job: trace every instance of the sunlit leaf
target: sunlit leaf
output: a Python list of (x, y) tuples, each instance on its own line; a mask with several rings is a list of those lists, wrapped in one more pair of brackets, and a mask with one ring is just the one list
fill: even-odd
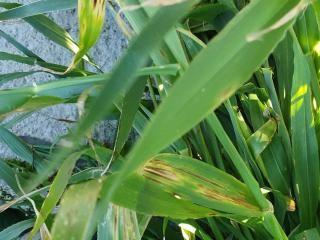
[(52, 240), (68, 239), (72, 239), (83, 240), (88, 239), (88, 235), (89, 225), (91, 224), (93, 213), (95, 206), (102, 184), (98, 181), (88, 181), (81, 184), (76, 185), (72, 185), (63, 196), (61, 203), (61, 207), (52, 227)]
[(272, 119), (271, 119), (266, 123), (247, 139), (247, 142), (251, 149), (255, 157), (259, 156), (263, 151), (270, 143), (277, 129), (277, 125), (276, 120)]
[(79, 33), (79, 49), (74, 57), (72, 62), (67, 71), (68, 71), (75, 67), (79, 63), (83, 56), (87, 53), (90, 48), (94, 46), (98, 39), (102, 30), (105, 15), (106, 1), (104, 0), (78, 0), (78, 4), (79, 24), (80, 28)]
[(316, 221), (315, 214), (318, 204), (318, 197), (316, 193), (319, 188), (319, 157), (317, 140), (313, 123), (313, 117), (311, 101), (310, 78), (311, 76), (307, 61), (296, 39), (293, 40), (294, 57), (294, 70), (292, 90), (291, 101), (291, 125), (292, 143), (293, 159), (295, 175), (294, 181), (296, 185), (296, 190), (295, 188), (301, 223), (301, 229), (311, 228), (316, 226)]

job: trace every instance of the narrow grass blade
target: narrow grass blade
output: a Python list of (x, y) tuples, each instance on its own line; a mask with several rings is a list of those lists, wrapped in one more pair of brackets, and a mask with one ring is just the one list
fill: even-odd
[(261, 191), (258, 184), (245, 164), (243, 160), (230, 140), (224, 130), (221, 124), (215, 114), (207, 118), (208, 123), (217, 136), (222, 145), (226, 150), (236, 168), (240, 175), (259, 203), (260, 206), (264, 209), (265, 213), (265, 218), (264, 225), (271, 235), (276, 238), (283, 239), (287, 239), (282, 229), (277, 221), (273, 215), (272, 217), (273, 207), (269, 205), (268, 201), (262, 196)]
[(39, 214), (37, 218), (33, 228), (28, 238), (31, 240), (40, 228), (54, 208), (58, 202), (64, 192), (72, 173), (74, 167), (76, 162), (83, 153), (85, 151), (81, 151), (73, 154), (68, 157), (64, 162), (60, 168), (52, 183), (48, 194), (44, 201)]
[[(258, 184), (242, 158), (235, 147), (232, 143), (230, 139), (227, 135), (222, 126), (219, 120), (215, 114), (213, 114), (207, 118), (207, 121), (212, 130), (214, 131), (218, 139), (230, 157), (233, 163), (244, 181), (250, 189), (257, 199), (259, 199), (259, 204), (260, 204), (266, 208), (269, 208), (268, 204), (265, 199), (262, 195)], [(252, 190), (255, 189), (255, 191)]]
[(217, 16), (227, 10), (228, 8), (229, 7), (224, 4), (218, 3), (209, 3), (205, 4), (202, 4), (196, 7), (188, 14), (188, 18), (193, 19), (204, 22), (204, 21), (209, 22), (211, 23)]
[(191, 32), (181, 28), (176, 29), (178, 30), (183, 41), (186, 46), (189, 57), (193, 59), (202, 49), (206, 47), (205, 43), (204, 43), (198, 38), (193, 34)]
[(28, 163), (33, 167), (35, 168), (37, 172), (38, 172), (42, 171), (45, 166), (47, 160), (42, 156), (41, 156), (34, 151), (31, 146), (24, 141), (20, 138), (2, 126), (0, 126), (0, 141), (1, 141), (7, 145), (19, 158)]
[(1, 84), (17, 79), (25, 77), (33, 74), (38, 73), (38, 71), (31, 71), (27, 72), (16, 72), (5, 74), (1, 74), (0, 77), (0, 84)]
[[(4, 52), (0, 52), (0, 60), (7, 61), (13, 61), (24, 64), (32, 66), (39, 66), (39, 71), (51, 73), (52, 75), (52, 72), (64, 71), (68, 68), (66, 67), (61, 65), (50, 63), (43, 61), (42, 61), (37, 58), (31, 57), (27, 57), (10, 53)], [(83, 76), (92, 75), (92, 73), (78, 69), (74, 69), (69, 73), (64, 75), (65, 77), (70, 76)]]
[(27, 219), (29, 220), (25, 220), (12, 225), (9, 227), (0, 232), (0, 239), (11, 240), (16, 239), (26, 230), (32, 227), (33, 223), (34, 223), (34, 219)]
[[(75, 8), (77, 5), (77, 0), (57, 0), (53, 1), (49, 0), (40, 0), (38, 1), (14, 8), (0, 13), (0, 21), (8, 20), (12, 19), (23, 18), (40, 14), (53, 11), (60, 10), (64, 10), (72, 8)], [(0, 7), (5, 7), (9, 4), (7, 3), (0, 3)]]
[(257, 179), (258, 183), (263, 184), (263, 181), (261, 172), (264, 172), (264, 169), (254, 157), (250, 150), (245, 137), (249, 135), (250, 135), (251, 132), (250, 132), (248, 127), (245, 122), (241, 121), (243, 117), (240, 112), (238, 114), (231, 104), (231, 103), (228, 99), (225, 104), (224, 104), (229, 114), (231, 121), (234, 133), (236, 138), (236, 142), (238, 146), (240, 155), (253, 172), (256, 179)]
[(32, 165), (34, 164), (34, 155), (32, 149), (24, 142), (18, 137), (5, 128), (1, 126), (0, 127), (0, 140), (4, 143), (18, 156), (25, 161)]
[(181, 68), (182, 67), (178, 64), (167, 64), (165, 65), (160, 65), (149, 67), (143, 68), (138, 71), (139, 75), (157, 75), (161, 76), (165, 75), (169, 76), (176, 76), (180, 70)]
[(312, 5), (308, 5), (310, 6), (304, 11), (304, 15), (298, 18), (294, 28), (296, 33), (297, 39), (298, 39), (303, 52), (306, 54), (312, 53), (314, 48), (316, 45), (319, 39), (319, 33), (318, 29), (319, 27), (317, 23), (316, 16), (314, 9)]
[(138, 79), (137, 83), (130, 89), (124, 98), (122, 104), (121, 114), (120, 119), (118, 124), (118, 128), (115, 145), (114, 148), (114, 157), (115, 157), (120, 154), (120, 152), (126, 142), (132, 128), (133, 122), (135, 118), (135, 116), (139, 107), (139, 104), (146, 85), (147, 79), (148, 78), (144, 77)]
[[(278, 89), (278, 96), (279, 104), (274, 105), (276, 112), (283, 117), (283, 121), (288, 129), (290, 128), (290, 107), (291, 103), (290, 98), (292, 85), (293, 69), (293, 58), (292, 39), (290, 35), (291, 34), (287, 34), (285, 38), (281, 41), (275, 50), (273, 54), (277, 66), (276, 73), (278, 77), (278, 81), (273, 84), (278, 84), (273, 87)], [(272, 78), (268, 77), (267, 80), (272, 82)], [(271, 82), (266, 85), (270, 87)], [(273, 96), (273, 103), (275, 103), (274, 98)], [(275, 96), (274, 94), (271, 95)], [(281, 112), (280, 110), (281, 107)]]
[[(288, 157), (285, 166), (286, 164), (290, 170), (291, 168), (291, 155), (292, 157), (291, 143), (288, 129), (286, 125), (285, 118), (284, 116), (285, 112), (282, 112), (280, 105), (280, 101), (277, 95), (273, 81), (273, 72), (269, 69), (262, 69), (262, 74), (263, 72), (264, 78), (265, 86), (268, 92), (273, 108), (277, 115), (278, 121), (278, 132), (285, 151)], [(291, 68), (291, 64), (288, 64), (288, 71), (292, 71), (289, 69), (293, 69), (293, 61), (292, 63), (292, 67)], [(291, 84), (290, 82), (290, 87), (287, 87), (286, 93), (291, 92)], [(286, 77), (286, 80), (289, 81), (290, 77), (291, 76), (291, 80), (292, 79), (292, 75), (290, 75)], [(290, 111), (290, 101), (287, 100), (284, 102), (289, 102), (289, 110), (286, 112), (289, 113)], [(283, 79), (283, 76), (279, 77), (279, 79)], [(285, 74), (284, 68), (283, 70), (283, 74)], [(286, 98), (290, 98), (287, 95)], [(285, 39), (289, 37), (287, 35), (287, 37)], [(282, 58), (286, 59), (285, 57)], [(285, 104), (288, 105), (287, 103)], [(290, 115), (289, 118), (290, 120)]]
[(15, 174), (16, 174), (12, 168), (4, 161), (6, 160), (0, 159), (0, 179), (6, 182), (10, 187), (16, 194), (20, 194), (20, 191), (18, 185), (16, 181)]
[(5, 61), (14, 61), (16, 62), (25, 64), (30, 65), (36, 65), (37, 59), (38, 58), (31, 57), (27, 57), (14, 54), (4, 52), (0, 52), (0, 60)]
[(23, 53), (27, 56), (33, 58), (35, 58), (39, 60), (42, 60), (39, 56), (35, 54), (20, 43), (17, 41), (12, 37), (8, 34), (1, 30), (0, 31), (0, 36), (5, 39), (10, 43), (17, 49)]
[[(258, 162), (261, 169), (263, 169), (264, 176), (274, 191), (272, 192), (274, 196), (274, 211), (277, 218), (280, 223), (283, 223), (287, 208), (287, 200), (281, 195), (283, 194), (289, 197), (291, 196), (290, 183), (290, 163), (291, 159), (286, 154), (286, 144), (288, 140), (291, 145), (287, 130), (284, 124), (282, 116), (280, 111), (278, 116), (279, 107), (278, 109), (279, 104), (274, 94), (273, 90), (272, 75), (270, 75), (270, 70), (264, 69), (266, 79), (259, 82), (267, 82), (267, 84), (270, 88), (271, 94), (272, 106), (276, 112), (274, 112), (265, 102), (264, 104), (257, 98), (249, 95), (249, 99), (245, 102), (246, 104), (245, 109), (248, 108), (248, 116), (255, 132), (260, 132), (260, 130), (264, 131), (265, 135), (267, 141), (258, 143), (263, 151), (255, 157)], [(289, 144), (288, 151), (290, 154), (291, 148)], [(259, 72), (255, 75), (258, 77), (260, 73)], [(265, 123), (267, 117), (269, 121)], [(251, 148), (252, 152), (255, 151)], [(271, 121), (274, 121), (272, 125)]]
[(313, 125), (313, 118), (311, 98), (310, 81), (311, 75), (307, 60), (302, 51), (299, 44), (292, 33), (293, 38), (294, 58), (294, 70), (292, 91), (291, 98), (291, 123), (292, 145), (294, 168), (295, 173), (294, 177), (294, 181), (296, 185), (296, 196), (298, 200), (298, 205), (301, 224), (300, 229), (303, 230), (317, 226), (316, 225), (316, 217), (314, 213), (317, 211), (318, 201), (318, 197), (316, 193), (319, 189), (319, 160), (318, 145), (314, 126)]
[(297, 39), (298, 39), (303, 52), (303, 53), (307, 55), (309, 66), (311, 73), (311, 78), (310, 82), (313, 95), (316, 101), (318, 106), (320, 105), (320, 92), (317, 74), (317, 71), (319, 71), (320, 62), (319, 55), (317, 51), (317, 44), (319, 44), (319, 27), (317, 21), (316, 13), (314, 8), (310, 5), (305, 11), (303, 15), (297, 21), (295, 25), (295, 30)]

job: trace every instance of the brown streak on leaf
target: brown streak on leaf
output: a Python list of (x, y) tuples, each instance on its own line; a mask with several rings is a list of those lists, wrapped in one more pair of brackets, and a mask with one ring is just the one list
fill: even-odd
[(176, 175), (173, 173), (167, 170), (160, 168), (148, 166), (145, 166), (144, 169), (145, 172), (156, 175), (163, 178), (167, 179), (171, 181), (176, 181), (177, 179)]
[(246, 207), (246, 208), (257, 209), (254, 205), (249, 204), (245, 201), (242, 199), (229, 197), (229, 196), (222, 195), (202, 185), (198, 185), (198, 188), (202, 194), (211, 199), (219, 201), (232, 203), (239, 206), (240, 205)]
[(222, 189), (226, 189), (226, 186), (225, 186), (218, 182), (214, 181), (211, 180), (202, 176), (192, 173), (192, 172), (185, 169), (179, 168), (172, 166), (161, 160), (156, 159), (152, 159), (151, 161), (150, 159), (150, 164), (154, 164), (158, 166), (164, 166), (173, 170), (175, 169), (176, 170), (180, 172), (185, 173), (201, 180), (210, 184), (214, 186)]
[[(149, 175), (150, 174), (158, 176), (162, 178), (173, 182), (177, 182), (180, 178), (180, 176), (187, 175), (191, 176), (199, 180), (205, 184), (210, 184), (207, 186), (198, 183), (196, 186), (199, 192), (208, 198), (218, 201), (227, 202), (240, 206), (242, 206), (251, 209), (258, 209), (257, 207), (247, 202), (244, 195), (239, 192), (240, 198), (235, 198), (231, 197), (219, 192), (219, 189), (225, 190), (225, 186), (224, 186), (218, 182), (209, 179), (203, 176), (200, 176), (185, 169), (178, 168), (170, 165), (166, 162), (158, 159), (151, 159), (144, 167), (144, 172), (149, 174), (143, 174), (146, 177), (154, 181), (160, 182), (157, 179)], [(217, 190), (210, 188), (210, 185), (214, 186)], [(162, 184), (166, 183), (161, 182)]]

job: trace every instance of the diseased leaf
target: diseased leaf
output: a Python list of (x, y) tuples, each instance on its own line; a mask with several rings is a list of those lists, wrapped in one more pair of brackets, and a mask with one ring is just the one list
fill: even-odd
[(88, 233), (89, 227), (91, 223), (94, 210), (99, 194), (102, 185), (100, 181), (88, 181), (81, 184), (73, 185), (69, 188), (63, 196), (61, 202), (61, 206), (53, 224), (52, 229), (52, 240), (69, 239), (73, 239), (82, 240), (89, 239)]
[(41, 208), (40, 213), (37, 217), (36, 221), (32, 230), (29, 236), (29, 239), (32, 239), (37, 232), (41, 227), (60, 199), (68, 183), (70, 176), (71, 178), (72, 171), (76, 162), (83, 153), (85, 151), (81, 151), (73, 154), (68, 157), (64, 162), (60, 168), (52, 183), (48, 194)]
[[(184, 156), (172, 154), (161, 154), (150, 159), (140, 171), (126, 178), (124, 182), (119, 187), (112, 198), (112, 202), (117, 205), (128, 208), (144, 214), (156, 216), (162, 216), (179, 219), (197, 218), (206, 217), (213, 215), (220, 216), (226, 216), (235, 219), (241, 219), (249, 217), (254, 217), (258, 218), (262, 216), (262, 212), (245, 185), (233, 177), (216, 168), (192, 158)], [(117, 176), (117, 171), (105, 178), (105, 184), (101, 194), (109, 190)]]
[(246, 186), (231, 176), (207, 164), (188, 157), (169, 154), (163, 154), (161, 155), (156, 155), (145, 164), (141, 174), (146, 178), (156, 182), (163, 186), (171, 192), (175, 192), (181, 199), (185, 199), (194, 203), (214, 210), (219, 212), (245, 216), (247, 214), (253, 216), (259, 216), (261, 212), (256, 202)]
[(123, 239), (132, 240), (141, 239), (142, 235), (139, 229), (139, 224), (138, 220), (137, 215), (134, 211), (111, 204), (110, 205), (107, 212), (102, 222), (98, 225), (97, 236), (97, 240), (119, 239)]
[[(163, 191), (163, 186), (153, 181), (148, 181), (145, 177), (134, 174), (128, 177), (115, 193), (111, 201), (115, 204), (138, 212), (144, 214), (156, 216), (164, 216), (179, 219), (209, 217), (207, 216), (215, 215), (215, 212), (207, 208), (199, 206), (187, 200), (177, 198), (172, 192)], [(117, 175), (116, 173), (106, 179), (103, 193), (109, 189)]]

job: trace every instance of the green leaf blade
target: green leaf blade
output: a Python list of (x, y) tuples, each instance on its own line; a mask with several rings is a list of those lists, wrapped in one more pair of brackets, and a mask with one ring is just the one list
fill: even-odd
[(316, 193), (319, 189), (319, 161), (318, 144), (313, 123), (314, 122), (313, 118), (311, 98), (310, 79), (311, 75), (307, 60), (302, 51), (299, 44), (295, 38), (294, 40), (293, 46), (294, 52), (294, 70), (292, 91), (291, 100), (291, 125), (292, 143), (293, 159), (295, 174), (296, 194), (298, 201), (299, 213), (301, 221), (301, 229), (311, 228), (316, 226), (316, 218), (314, 213), (316, 212), (318, 204), (318, 197)]

